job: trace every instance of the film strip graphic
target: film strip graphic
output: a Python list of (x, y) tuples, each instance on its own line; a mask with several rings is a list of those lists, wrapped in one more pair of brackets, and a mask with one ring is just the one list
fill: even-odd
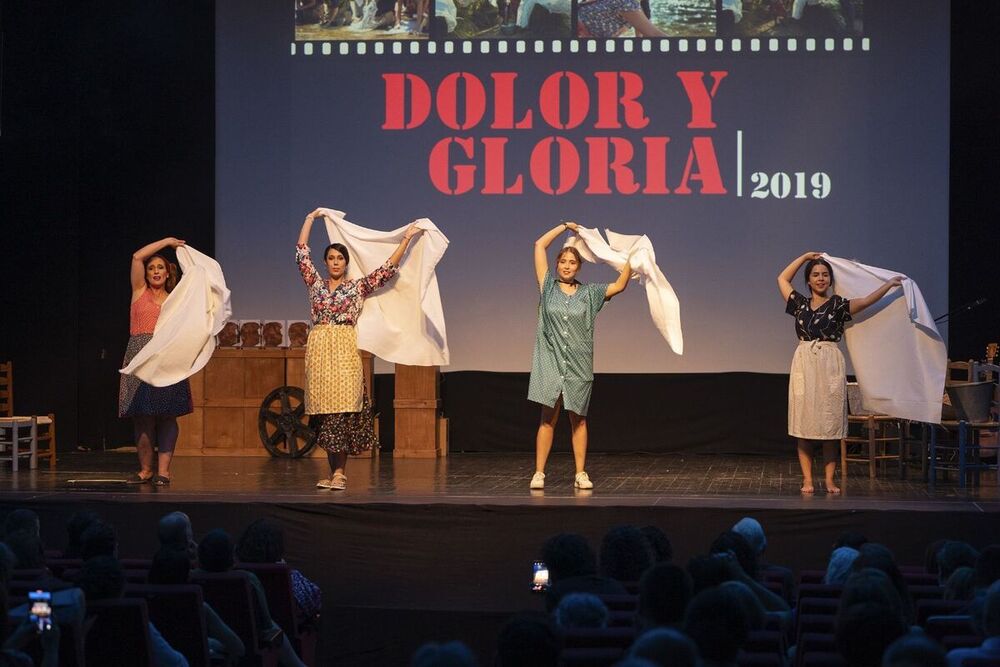
[(866, 53), (871, 51), (871, 38), (865, 37), (824, 38), (820, 37), (707, 38), (599, 39), (588, 38), (568, 39), (449, 40), (445, 41), (421, 40), (311, 41), (295, 41), (290, 44), (290, 56), (381, 56), (498, 54), (502, 55), (571, 54), (602, 54), (703, 53), (707, 54), (730, 53)]

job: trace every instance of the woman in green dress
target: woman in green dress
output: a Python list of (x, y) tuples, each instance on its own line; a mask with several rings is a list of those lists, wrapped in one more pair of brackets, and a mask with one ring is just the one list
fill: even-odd
[(593, 348), (594, 320), (605, 302), (626, 289), (632, 268), (627, 261), (617, 280), (609, 284), (598, 283), (584, 284), (575, 279), (582, 261), (576, 248), (565, 247), (558, 253), (555, 277), (549, 272), (547, 248), (566, 229), (577, 234), (578, 226), (572, 222), (564, 222), (545, 233), (534, 243), (534, 261), (536, 276), (541, 293), (528, 399), (543, 405), (536, 439), (536, 469), (530, 484), (530, 489), (544, 489), (544, 469), (552, 445), (554, 430), (562, 406), (569, 413), (576, 473), (573, 487), (580, 489), (593, 489), (593, 484), (585, 470), (587, 443), (587, 414), (593, 381)]

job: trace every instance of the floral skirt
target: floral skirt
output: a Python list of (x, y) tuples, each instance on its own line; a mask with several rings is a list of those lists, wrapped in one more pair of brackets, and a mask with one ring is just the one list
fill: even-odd
[[(144, 382), (135, 376), (122, 374), (120, 378), (119, 405), (119, 417), (153, 416), (174, 417), (185, 415), (193, 411), (192, 397), (189, 381), (185, 380), (166, 387), (155, 387)], [(123, 363), (123, 367), (129, 364), (134, 357), (152, 339), (152, 334), (138, 334), (130, 336)]]
[(379, 445), (374, 430), (374, 412), (362, 385), (362, 409), (357, 412), (345, 412), (313, 415), (312, 422), (318, 430), (317, 445), (330, 453), (344, 453), (355, 455), (371, 450)]

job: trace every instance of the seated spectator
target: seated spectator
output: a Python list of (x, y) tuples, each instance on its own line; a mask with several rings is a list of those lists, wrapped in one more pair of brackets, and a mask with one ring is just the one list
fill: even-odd
[(701, 663), (697, 647), (691, 639), (675, 628), (654, 628), (639, 636), (628, 651), (628, 658), (644, 658), (657, 665), (669, 665), (673, 667), (698, 667)]
[[(283, 532), (279, 526), (264, 519), (259, 519), (249, 525), (240, 538), (236, 551), (239, 562), (246, 563), (285, 563)], [(315, 623), (321, 611), (322, 597), (319, 587), (302, 574), (298, 569), (290, 568), (293, 593), (302, 621)]]
[(876, 602), (862, 602), (848, 605), (841, 604), (835, 623), (835, 640), (838, 651), (851, 667), (879, 667), (884, 652), (892, 642), (906, 634), (908, 629), (900, 617)]
[(194, 539), (192, 525), (189, 517), (185, 512), (176, 511), (168, 514), (160, 519), (157, 530), (159, 543), (161, 548), (166, 547), (183, 551), (187, 553), (191, 562), (195, 561), (197, 557), (197, 544)]
[(410, 663), (411, 667), (477, 667), (478, 664), (470, 649), (460, 641), (453, 641), (445, 643), (431, 642), (423, 645), (415, 653)]
[[(264, 589), (258, 578), (252, 572), (240, 571), (247, 578), (254, 595), (254, 609), (258, 630), (265, 635), (282, 633), (282, 641), (279, 651), (278, 661), (283, 665), (294, 667), (302, 667), (303, 664), (292, 647), (287, 637), (271, 617)], [(198, 556), (200, 571), (207, 573), (219, 573), (231, 571), (234, 566), (234, 548), (230, 536), (223, 530), (217, 529), (207, 533), (198, 546)]]
[(725, 531), (714, 540), (709, 550), (710, 554), (718, 554), (731, 553), (737, 560), (743, 572), (749, 577), (755, 580), (759, 579), (756, 554), (747, 540), (740, 534), (734, 531)]
[[(122, 597), (125, 584), (124, 573), (118, 560), (109, 555), (97, 555), (84, 562), (76, 583), (83, 591), (88, 602), (117, 599)], [(154, 667), (187, 667), (188, 663), (185, 657), (170, 646), (150, 621), (148, 626)]]
[(923, 635), (917, 634), (906, 634), (893, 642), (886, 650), (882, 659), (881, 667), (946, 667), (947, 663), (943, 647), (935, 641)]
[(558, 627), (566, 629), (581, 628), (607, 628), (609, 613), (607, 608), (600, 598), (590, 593), (571, 593), (562, 598), (554, 613), (556, 623)]
[(934, 541), (926, 548), (924, 556), (924, 567), (927, 574), (939, 575), (939, 567), (937, 559), (937, 555), (941, 547), (949, 540), (942, 540), (944, 539)]
[(643, 572), (653, 564), (653, 554), (648, 542), (640, 530), (633, 526), (624, 525), (615, 527), (608, 531), (602, 540), (599, 563), (601, 575), (621, 582), (638, 582)]
[(860, 553), (852, 547), (843, 546), (835, 549), (831, 554), (824, 578), (823, 583), (829, 585), (842, 585), (853, 571), (853, 564)]
[(833, 545), (834, 549), (845, 546), (850, 547), (856, 550), (860, 550), (860, 547), (868, 542), (867, 537), (860, 533), (855, 531), (845, 531), (838, 536)]
[(1000, 580), (1000, 545), (991, 545), (981, 551), (975, 563), (976, 579), (976, 588), (980, 591), (984, 591), (992, 585), (995, 581)]
[(85, 530), (81, 538), (81, 558), (85, 561), (98, 556), (107, 556), (117, 560), (118, 556), (118, 549), (117, 534), (114, 526), (104, 521), (96, 521)]
[(756, 556), (757, 568), (761, 578), (769, 577), (780, 578), (784, 589), (789, 596), (793, 596), (795, 584), (794, 574), (790, 568), (768, 563), (765, 556), (767, 541), (763, 528), (757, 520), (751, 517), (744, 517), (733, 526), (732, 531), (742, 536), (750, 546)]
[[(211, 657), (215, 660), (227, 662), (234, 662), (245, 654), (245, 647), (241, 640), (218, 615), (209, 604), (203, 602), (206, 619), (207, 640)], [(168, 547), (161, 547), (154, 556), (148, 576), (148, 583), (155, 585), (181, 585), (189, 583), (191, 562), (187, 551)]]
[(550, 613), (554, 610), (563, 596), (573, 592), (587, 592), (599, 595), (623, 595), (628, 593), (620, 582), (596, 574), (596, 561), (594, 553), (585, 539), (581, 535), (565, 533), (556, 535), (548, 539), (543, 547), (542, 558), (548, 568), (550, 587), (546, 594), (546, 608)]
[(684, 623), (684, 632), (695, 642), (705, 667), (736, 667), (736, 659), (740, 649), (746, 641), (750, 630), (750, 621), (735, 589), (718, 586), (703, 591), (695, 595), (686, 611)]
[(940, 585), (944, 585), (955, 570), (964, 567), (974, 568), (979, 553), (968, 544), (960, 541), (949, 540), (943, 543), (938, 551), (936, 559), (938, 566), (938, 581)]
[(640, 580), (637, 625), (640, 630), (661, 627), (679, 627), (682, 623), (685, 610), (693, 595), (693, 582), (690, 575), (679, 566), (667, 563), (660, 563), (648, 569)]
[(883, 609), (885, 613), (890, 614), (900, 622), (906, 626), (910, 625), (904, 603), (889, 577), (883, 571), (872, 568), (867, 568), (850, 575), (844, 585), (839, 602), (840, 609), (863, 603), (874, 603)]
[(558, 638), (547, 618), (537, 615), (521, 615), (511, 618), (502, 628), (497, 639), (497, 653), (494, 667), (556, 667), (560, 650)]
[(974, 568), (970, 567), (960, 567), (954, 571), (945, 583), (943, 598), (947, 600), (970, 601), (975, 597), (976, 587), (975, 588), (976, 577)]
[(81, 511), (73, 514), (67, 522), (67, 544), (61, 555), (64, 559), (77, 558), (81, 558), (82, 548), (82, 537), (84, 532), (93, 524), (101, 520), (97, 513), (89, 511)]
[(651, 525), (640, 527), (640, 531), (646, 539), (653, 555), (654, 563), (668, 563), (672, 561), (673, 555), (673, 550), (672, 545), (667, 535), (658, 527)]
[(687, 570), (692, 579), (693, 587), (693, 594), (696, 595), (704, 590), (715, 587), (730, 579), (730, 569), (727, 561), (717, 555), (703, 555), (692, 558), (688, 563)]
[(749, 631), (763, 630), (767, 619), (767, 613), (763, 606), (751, 590), (745, 583), (738, 581), (727, 581), (720, 585), (720, 587), (733, 594), (746, 613)]
[(859, 556), (854, 562), (852, 567), (856, 571), (868, 568), (874, 568), (885, 573), (898, 593), (902, 604), (907, 625), (913, 625), (915, 621), (915, 614), (913, 600), (909, 593), (908, 587), (891, 551), (883, 545), (869, 542), (863, 545), (859, 550)]
[(21, 529), (7, 533), (4, 541), (14, 557), (14, 568), (20, 570), (45, 569), (44, 551), (42, 543), (37, 533), (30, 529)]
[[(707, 558), (714, 559), (715, 563), (699, 559), (697, 563), (693, 560), (689, 567), (693, 565), (704, 570), (697, 574), (691, 569), (692, 576), (695, 580), (695, 591), (697, 596), (699, 589), (699, 577), (703, 577), (702, 586), (709, 581), (704, 577), (711, 577), (712, 581), (722, 577), (717, 585), (727, 581), (738, 581), (746, 585), (753, 593), (768, 612), (779, 612), (785, 614), (791, 611), (788, 603), (780, 596), (772, 592), (745, 572), (742, 567), (737, 557), (732, 551), (727, 550), (715, 553)], [(746, 548), (746, 540), (734, 533), (725, 536), (723, 543), (718, 540), (712, 546), (720, 549), (720, 544), (728, 543), (735, 544), (742, 543)]]
[(9, 513), (5, 518), (3, 526), (3, 533), (5, 537), (10, 535), (15, 532), (23, 531), (27, 531), (40, 538), (40, 520), (38, 516), (34, 511), (27, 509), (16, 509)]
[(981, 610), (980, 623), (985, 638), (982, 644), (976, 648), (960, 648), (949, 651), (947, 655), (947, 662), (950, 667), (959, 667), (964, 660), (971, 659), (996, 660), (1000, 665), (1000, 582), (995, 582), (987, 591)]
[(6, 638), (0, 648), (0, 667), (34, 667), (31, 657), (21, 651), (36, 639), (41, 642), (42, 654), (41, 667), (59, 667), (59, 648), (60, 632), (58, 624), (54, 622), (50, 630), (39, 631), (36, 624), (31, 622), (27, 615), (14, 630), (9, 632), (11, 620), (8, 616), (8, 599), (5, 585), (0, 591), (0, 637)]

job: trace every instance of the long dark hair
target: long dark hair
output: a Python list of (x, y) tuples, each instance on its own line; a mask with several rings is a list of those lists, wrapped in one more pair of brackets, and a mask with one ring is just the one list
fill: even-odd
[(163, 261), (167, 269), (168, 275), (164, 285), (166, 292), (169, 293), (175, 288), (178, 281), (179, 269), (176, 263), (171, 262), (161, 254), (157, 253), (150, 256), (144, 262), (144, 270), (148, 267), (149, 263), (154, 259), (158, 258)]
[(350, 264), (350, 255), (348, 249), (343, 244), (337, 243), (332, 243), (324, 249), (323, 258), (325, 263), (327, 256), (331, 249), (336, 250), (342, 254), (345, 259), (345, 266)]
[(834, 270), (828, 261), (822, 258), (817, 258), (808, 261), (805, 267), (804, 277), (807, 288), (811, 292), (811, 288), (809, 285), (809, 277), (813, 268), (817, 265), (825, 266), (828, 270), (830, 278), (830, 287), (834, 287), (835, 283)]

